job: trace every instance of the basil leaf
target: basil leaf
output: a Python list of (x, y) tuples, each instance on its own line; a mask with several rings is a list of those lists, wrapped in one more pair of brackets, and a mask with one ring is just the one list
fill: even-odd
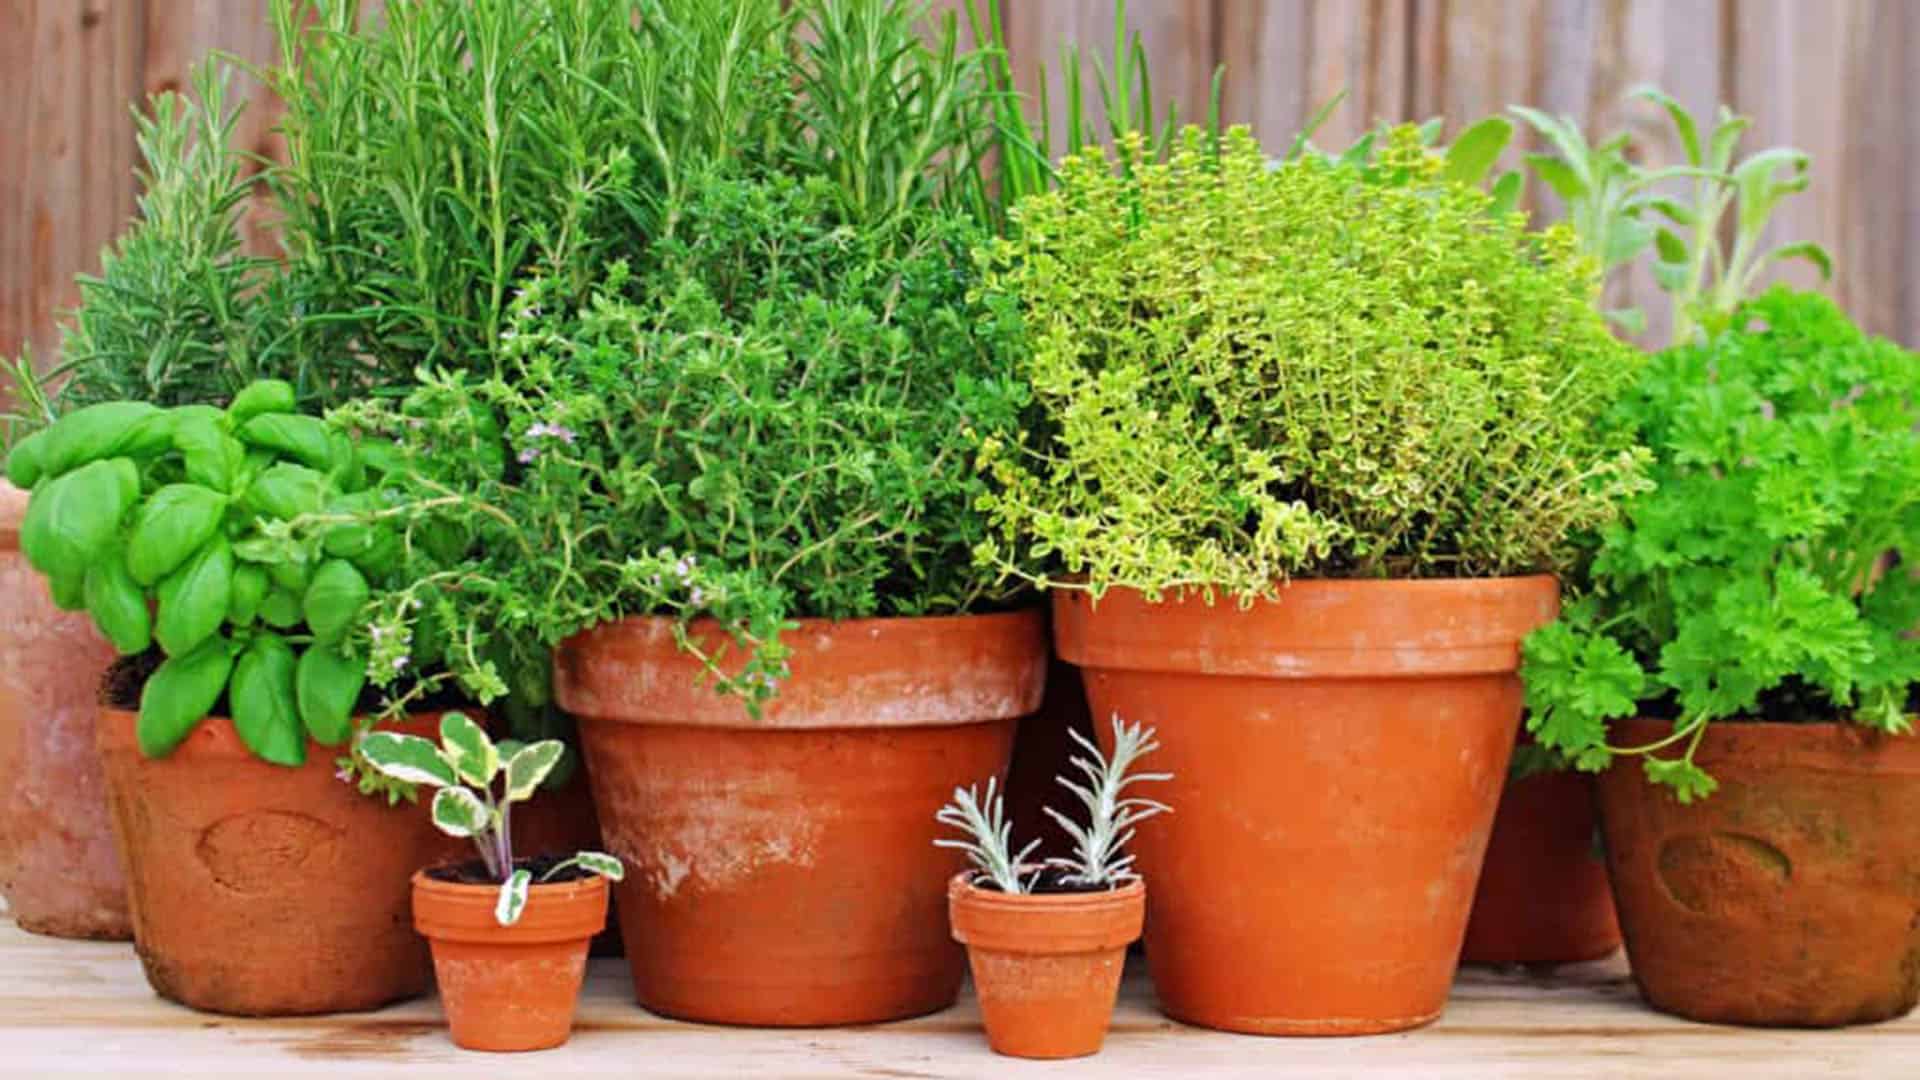
[(304, 599), (303, 609), (307, 625), (318, 642), (331, 644), (341, 639), (355, 622), (369, 599), (370, 591), (367, 581), (353, 565), (343, 560), (335, 559), (323, 563), (315, 572)]
[(43, 429), (16, 443), (6, 459), (6, 475), (9, 482), (23, 490), (31, 490), (42, 475), (42, 454), (46, 433)]
[(86, 606), (100, 632), (123, 655), (140, 654), (150, 647), (152, 639), (152, 620), (144, 591), (129, 575), (124, 558), (116, 551), (96, 561), (86, 574), (84, 586)]
[(120, 523), (139, 491), (139, 472), (129, 459), (118, 458), (90, 463), (47, 482), (32, 495), (21, 529), (21, 546), (31, 565), (50, 577), (78, 580), (84, 577), (87, 567), (106, 552), (115, 539)]
[(217, 631), (224, 620), (230, 604), (233, 570), (232, 547), (223, 535), (216, 534), (181, 567), (162, 581), (158, 588), (158, 615), (154, 635), (165, 652), (174, 657), (192, 651)]
[(284, 380), (270, 379), (255, 381), (239, 392), (228, 406), (228, 413), (236, 424), (243, 424), (262, 414), (291, 413), (295, 410), (295, 392), (293, 386)]
[(136, 733), (141, 752), (152, 759), (170, 753), (201, 719), (214, 707), (225, 687), (234, 662), (230, 643), (217, 635), (202, 642), (198, 648), (183, 656), (170, 657), (157, 668), (142, 691)]
[(312, 469), (283, 462), (265, 469), (259, 473), (248, 488), (245, 499), (247, 505), (263, 515), (281, 520), (289, 520), (304, 514), (317, 513), (325, 503), (329, 486), (324, 475)]
[(365, 665), (359, 659), (343, 655), (326, 646), (312, 645), (300, 655), (295, 675), (295, 691), (300, 718), (307, 732), (316, 742), (329, 746), (339, 746), (351, 735), (353, 713), (366, 681)]
[(254, 622), (258, 616), (271, 584), (267, 572), (260, 566), (236, 562), (228, 605), (227, 621), (236, 627), (244, 627)]
[(271, 763), (287, 766), (303, 765), (306, 757), (306, 737), (298, 715), (294, 685), (296, 661), (291, 647), (280, 635), (264, 631), (251, 641), (234, 666), (230, 696), (234, 723), (241, 740), (259, 757)]
[(160, 414), (159, 408), (144, 402), (122, 401), (87, 406), (64, 416), (44, 430), (45, 439), (39, 450), (39, 464), (42, 476), (58, 476), (93, 462), (128, 453), (149, 454), (165, 443), (155, 444), (156, 436), (164, 437), (167, 433), (163, 423), (158, 430), (149, 421)]
[(332, 452), (328, 426), (325, 422), (313, 417), (288, 414), (272, 413), (253, 417), (238, 428), (238, 436), (246, 444), (271, 450), (296, 459), (312, 469), (325, 470), (332, 465)]
[(276, 585), (268, 592), (259, 609), (259, 619), (267, 625), (284, 631), (300, 626), (302, 619), (300, 595)]
[(128, 541), (127, 570), (134, 581), (150, 587), (178, 568), (219, 530), (228, 502), (227, 496), (197, 484), (170, 484), (159, 489), (141, 506)]

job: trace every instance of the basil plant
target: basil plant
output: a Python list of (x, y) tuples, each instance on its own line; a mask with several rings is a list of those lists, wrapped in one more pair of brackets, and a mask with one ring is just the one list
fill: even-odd
[[(496, 745), (473, 719), (452, 711), (442, 716), (439, 746), (426, 738), (387, 731), (373, 731), (360, 738), (360, 755), (386, 778), (403, 783), (438, 787), (431, 805), (432, 820), (438, 829), (451, 836), (472, 839), (489, 876), (501, 885), (494, 917), (501, 926), (513, 926), (525, 910), (534, 871), (519, 865), (513, 855), (511, 835), (512, 804), (529, 800), (563, 756), (564, 744), (557, 739), (525, 744), (507, 739)], [(538, 881), (545, 882), (570, 869), (581, 869), (619, 882), (625, 874), (619, 859), (603, 852), (581, 851), (545, 870)]]
[(294, 388), (283, 381), (251, 383), (224, 409), (201, 403), (165, 409), (140, 401), (106, 402), (75, 410), (18, 443), (7, 458), (7, 478), (32, 493), (21, 531), (21, 549), (63, 610), (87, 610), (102, 634), (126, 657), (157, 653), (158, 662), (140, 692), (137, 734), (142, 753), (155, 758), (169, 753), (225, 699), (242, 741), (261, 759), (287, 767), (304, 764), (310, 739), (330, 747), (346, 742), (367, 677), (360, 618), (375, 585), (397, 568), (404, 541), (382, 523), (378, 491), (399, 459), (388, 442), (356, 441), (317, 418), (296, 413)]

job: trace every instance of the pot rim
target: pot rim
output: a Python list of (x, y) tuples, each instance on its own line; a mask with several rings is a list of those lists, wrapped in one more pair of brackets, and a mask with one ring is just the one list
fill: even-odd
[(444, 941), (524, 945), (591, 940), (606, 924), (610, 883), (598, 873), (574, 881), (530, 884), (527, 904), (517, 924), (501, 927), (493, 918), (500, 885), (440, 881), (428, 872), (455, 863), (443, 863), (416, 870), (411, 880), (415, 929), (424, 937)]
[[(1038, 603), (1008, 612), (838, 620), (802, 618), (782, 634), (790, 674), (753, 716), (740, 696), (719, 694), (701, 661), (677, 645), (674, 616), (632, 616), (600, 624), (564, 640), (553, 655), (555, 701), (582, 721), (764, 730), (896, 728), (996, 722), (1028, 715), (1037, 709), (1044, 689), (1047, 663), (1046, 608)], [(719, 622), (701, 618), (688, 626), (695, 639), (721, 631)]]
[[(1757, 767), (1794, 767), (1854, 772), (1920, 772), (1920, 734), (1895, 735), (1852, 722), (1794, 723), (1722, 717), (1709, 723), (1693, 760), (1704, 767), (1737, 763)], [(1614, 730), (1644, 733), (1630, 736), (1633, 744), (1672, 733), (1672, 720), (1637, 716), (1609, 721)], [(1632, 763), (1617, 757), (1609, 768)]]
[(1146, 899), (1145, 880), (1136, 877), (1118, 889), (1079, 893), (1013, 894), (982, 888), (972, 883), (977, 871), (961, 871), (949, 880), (948, 895), (952, 937), (972, 948), (1000, 952), (1046, 955), (1069, 955), (1120, 949), (1137, 939), (1143, 930)]
[(1552, 574), (1502, 577), (1430, 579), (1293, 579), (1280, 585), (1277, 598), (1257, 598), (1243, 608), (1230, 594), (1215, 594), (1211, 604), (1199, 589), (1175, 590), (1152, 602), (1137, 588), (1115, 586), (1096, 601), (1089, 592), (1074, 590), (1052, 592), (1056, 648), (1063, 658), (1084, 668), (1139, 672), (1306, 679), (1510, 675), (1518, 671), (1522, 638), (1559, 615), (1559, 582)]
[(1097, 910), (1127, 905), (1144, 896), (1146, 889), (1144, 878), (1135, 876), (1118, 888), (1060, 893), (1009, 893), (996, 889), (983, 888), (975, 883), (982, 872), (970, 869), (959, 872), (949, 882), (949, 896), (960, 898), (977, 907), (1029, 911), (1045, 910), (1054, 913)]

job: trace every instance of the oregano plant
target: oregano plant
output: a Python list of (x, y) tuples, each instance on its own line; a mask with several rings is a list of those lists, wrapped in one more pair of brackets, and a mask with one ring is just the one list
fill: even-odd
[[(1526, 640), (1523, 661), (1531, 732), (1584, 770), (1600, 770), (1618, 758), (1641, 758), (1649, 780), (1668, 786), (1682, 802), (1709, 795), (1716, 784), (1693, 760), (1710, 723), (1725, 721), (1852, 722), (1891, 733), (1908, 732), (1913, 688), (1920, 679), (1920, 580), (1904, 562), (1920, 549), (1920, 357), (1860, 330), (1829, 299), (1779, 286), (1739, 310), (1732, 325), (1704, 341), (1659, 353), (1615, 412), (1614, 422), (1652, 450), (1651, 488), (1625, 500), (1619, 519), (1603, 528), (1591, 568), (1591, 591)], [(1608, 721), (1633, 715), (1672, 719), (1672, 734), (1648, 745), (1625, 745), (1610, 736)]]
[(419, 736), (389, 731), (370, 731), (359, 738), (358, 755), (393, 782), (436, 788), (430, 809), (433, 824), (446, 835), (472, 840), (487, 874), (500, 885), (494, 916), (500, 926), (513, 926), (525, 911), (531, 887), (576, 869), (618, 881), (624, 877), (624, 865), (614, 856), (598, 851), (580, 851), (544, 869), (536, 881), (533, 871), (514, 857), (512, 834), (512, 805), (530, 800), (564, 756), (566, 746), (556, 739), (524, 744), (510, 740), (495, 744), (481, 726), (460, 712), (448, 712), (441, 717), (439, 745)]

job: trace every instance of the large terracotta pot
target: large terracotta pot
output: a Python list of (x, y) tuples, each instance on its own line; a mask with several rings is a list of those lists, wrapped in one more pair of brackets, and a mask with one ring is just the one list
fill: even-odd
[(1104, 1042), (1124, 968), (1127, 946), (1140, 936), (1145, 912), (1145, 885), (1138, 880), (1111, 891), (1056, 894), (1012, 894), (976, 887), (967, 871), (954, 877), (948, 890), (953, 937), (965, 943), (989, 1045), (999, 1054), (1051, 1060), (1096, 1054)]
[(104, 781), (92, 736), (102, 678), (116, 656), (113, 648), (98, 635), (86, 613), (63, 613), (55, 607), (45, 582), (28, 564), (18, 548), (18, 524), (25, 510), (26, 494), (0, 480), (0, 891), (22, 929), (64, 937), (125, 939), (131, 936), (125, 881), (114, 847)]
[[(310, 743), (303, 767), (280, 767), (252, 757), (227, 719), (207, 718), (166, 758), (147, 759), (136, 746), (134, 713), (108, 708), (100, 712), (98, 732), (118, 842), (127, 867), (136, 946), (150, 985), (163, 997), (203, 1010), (238, 1015), (292, 1015), (365, 1010), (424, 993), (431, 984), (428, 953), (409, 918), (410, 878), (415, 871), (465, 852), (468, 843), (439, 834), (422, 807), (367, 797), (335, 777), (337, 750)], [(395, 729), (434, 738), (439, 717), (420, 717)]]
[(948, 935), (945, 888), (963, 860), (931, 841), (944, 833), (933, 817), (956, 787), (981, 782), (1005, 769), (1015, 720), (1039, 704), (1046, 664), (1043, 618), (1038, 611), (977, 616), (804, 622), (788, 634), (791, 675), (756, 720), (737, 698), (716, 695), (694, 657), (676, 647), (671, 620), (640, 617), (602, 626), (566, 642), (556, 656), (556, 699), (577, 718), (606, 842), (628, 865), (617, 906), (639, 1002), (656, 1013), (693, 1020), (771, 1026), (811, 1026), (876, 1022), (935, 1011), (952, 1003), (965, 970), (962, 949)]
[[(1600, 806), (1612, 880), (1633, 972), (1648, 1003), (1663, 1011), (1706, 1022), (1821, 1027), (1878, 1021), (1910, 1012), (1920, 993), (1920, 738), (1884, 736), (1852, 725), (1794, 725), (1721, 721), (1710, 726), (1694, 759), (1720, 783), (1714, 794), (1683, 807), (1666, 790), (1648, 784), (1638, 760), (1622, 760), (1599, 778)], [(1610, 741), (1641, 746), (1672, 731), (1666, 722), (1640, 720), (1615, 725)]]
[(1574, 772), (1548, 772), (1509, 781), (1501, 798), (1471, 913), (1461, 958), (1463, 963), (1549, 965), (1580, 962), (1607, 956), (1622, 944), (1603, 855), (1598, 851), (1593, 776)]
[(532, 885), (521, 917), (511, 926), (499, 926), (495, 912), (500, 887), (439, 881), (423, 870), (413, 877), (414, 926), (429, 942), (452, 1041), (462, 1048), (485, 1051), (529, 1051), (555, 1047), (567, 1042), (586, 969), (590, 942), (606, 922), (608, 906), (607, 880), (597, 875), (570, 882)]
[(1132, 590), (1111, 589), (1097, 605), (1082, 591), (1055, 593), (1055, 631), (1060, 655), (1082, 667), (1094, 715), (1153, 725), (1163, 746), (1149, 765), (1174, 776), (1153, 793), (1176, 810), (1142, 825), (1133, 846), (1141, 874), (1155, 884), (1145, 933), (1148, 959), (1163, 1010), (1176, 1019), (1226, 1030), (1260, 1034), (1335, 1035), (1393, 1031), (1425, 1024), (1441, 1014), (1456, 966), (1471, 900), (1523, 706), (1517, 670), (1521, 637), (1557, 614), (1557, 584), (1545, 576), (1477, 581), (1299, 581), (1248, 607), (1189, 594), (1152, 604)]

